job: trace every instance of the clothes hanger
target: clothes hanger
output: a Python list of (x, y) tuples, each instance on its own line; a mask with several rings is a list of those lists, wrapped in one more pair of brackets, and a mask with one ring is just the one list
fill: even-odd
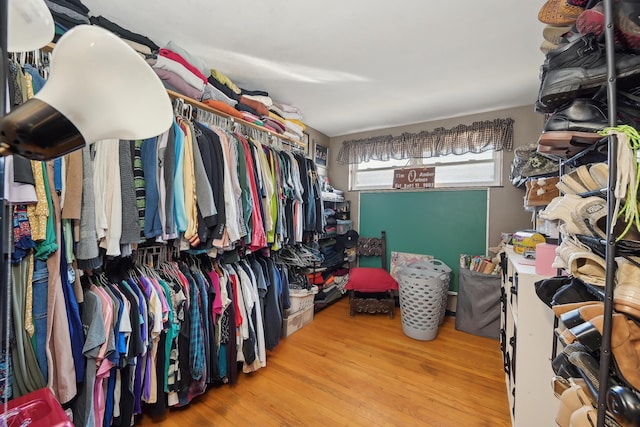
[(174, 105), (174, 114), (177, 116), (182, 116), (182, 114), (184, 106), (184, 100), (181, 98), (176, 98), (175, 97), (173, 107)]

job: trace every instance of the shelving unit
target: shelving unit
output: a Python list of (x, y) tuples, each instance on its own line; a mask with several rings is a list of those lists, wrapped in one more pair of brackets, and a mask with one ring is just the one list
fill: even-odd
[[(596, 144), (607, 144), (607, 159), (609, 176), (607, 188), (589, 193), (580, 195), (584, 197), (592, 195), (606, 197), (607, 205), (606, 239), (601, 239), (601, 243), (605, 249), (605, 287), (600, 293), (604, 302), (603, 331), (600, 349), (599, 386), (597, 401), (597, 427), (607, 426), (607, 398), (612, 354), (611, 345), (614, 281), (615, 277), (617, 248), (616, 239), (611, 224), (615, 208), (615, 198), (614, 189), (616, 184), (618, 140), (614, 135), (610, 135)], [(614, 127), (618, 125), (617, 102), (617, 85), (614, 32), (613, 0), (603, 0), (604, 18), (604, 33), (607, 76), (607, 103), (608, 125)], [(561, 175), (566, 165), (575, 165), (577, 160), (589, 152), (588, 148), (569, 159), (559, 158)], [(553, 340), (552, 357), (556, 352), (557, 341)], [(557, 320), (553, 319), (555, 323), (548, 329), (552, 331), (557, 324)], [(503, 295), (503, 299), (507, 299), (508, 294)], [(542, 356), (543, 360), (548, 359), (546, 356)], [(519, 312), (519, 321), (522, 316)], [(549, 422), (543, 425), (551, 425)]]

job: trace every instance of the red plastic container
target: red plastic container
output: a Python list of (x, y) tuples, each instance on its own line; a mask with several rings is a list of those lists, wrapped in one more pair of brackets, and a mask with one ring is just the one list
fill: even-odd
[[(2, 407), (3, 414), (1, 415), (8, 427), (19, 427), (26, 424), (30, 427), (73, 427), (74, 425), (69, 418), (49, 388), (42, 388), (31, 393), (9, 401), (7, 413), (4, 413), (4, 407)], [(0, 425), (3, 425), (1, 419)]]

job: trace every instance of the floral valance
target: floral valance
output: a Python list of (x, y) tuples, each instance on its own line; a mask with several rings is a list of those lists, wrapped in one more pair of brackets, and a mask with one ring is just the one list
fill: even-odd
[(431, 131), (422, 131), (418, 133), (411, 133), (405, 132), (398, 136), (389, 135), (355, 140), (344, 141), (338, 155), (338, 163), (358, 163), (373, 160), (385, 161), (392, 159), (398, 160), (413, 158), (424, 158), (442, 156), (450, 154), (480, 153), (489, 150), (513, 150), (513, 119), (507, 118), (472, 123), (471, 125), (459, 125), (451, 129), (437, 128)]

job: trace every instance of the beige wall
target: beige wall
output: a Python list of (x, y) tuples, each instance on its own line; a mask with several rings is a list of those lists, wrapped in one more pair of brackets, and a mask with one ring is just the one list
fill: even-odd
[[(332, 186), (339, 189), (345, 190), (345, 197), (351, 201), (351, 217), (354, 221), (354, 228), (358, 228), (359, 208), (359, 192), (348, 192), (349, 174), (349, 166), (337, 163), (337, 155), (343, 141), (383, 135), (398, 135), (404, 132), (418, 132), (424, 130), (432, 130), (438, 127), (451, 128), (461, 124), (470, 124), (476, 121), (492, 120), (498, 118), (506, 118), (510, 117), (514, 119), (514, 147), (521, 146), (536, 142), (544, 123), (544, 115), (534, 112), (533, 106), (526, 106), (517, 108), (502, 110), (431, 122), (425, 122), (408, 126), (382, 129), (330, 138), (329, 161), (328, 175)], [(500, 232), (510, 232), (532, 227), (532, 214), (524, 210), (523, 205), (524, 191), (515, 187), (509, 183), (508, 178), (510, 168), (513, 158), (513, 152), (504, 151), (503, 160), (503, 186), (491, 188), (488, 193), (489, 200), (488, 225), (487, 234), (489, 247), (497, 245), (500, 240)]]

